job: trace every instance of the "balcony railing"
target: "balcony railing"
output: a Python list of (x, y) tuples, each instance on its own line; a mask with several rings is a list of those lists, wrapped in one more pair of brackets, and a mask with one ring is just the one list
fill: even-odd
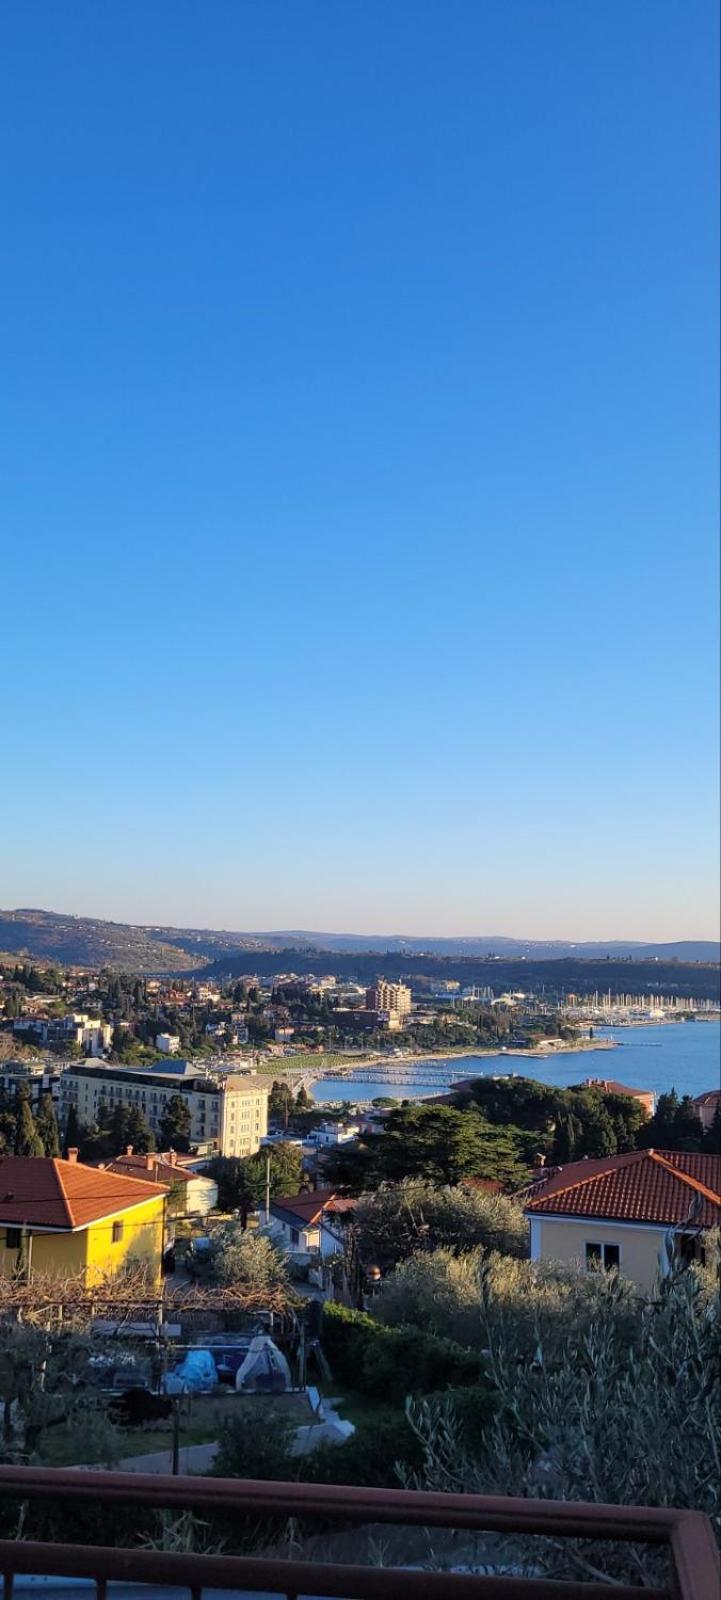
[(109, 1582), (185, 1590), (195, 1600), (211, 1589), (285, 1597), (289, 1600), (323, 1597), (327, 1600), (612, 1600), (719, 1600), (719, 1559), (710, 1523), (702, 1513), (689, 1511), (335, 1486), (196, 1477), (175, 1477), (75, 1470), (0, 1467), (0, 1502), (48, 1502), (56, 1513), (71, 1504), (107, 1510), (110, 1525), (114, 1506), (229, 1516), (312, 1520), (332, 1529), (378, 1524), (473, 1533), (529, 1535), (667, 1547), (670, 1585), (661, 1589), (622, 1584), (428, 1570), (407, 1566), (373, 1566), (269, 1556), (177, 1553), (150, 1548), (37, 1542), (31, 1539), (0, 1540), (0, 1568), (4, 1581), (4, 1600), (12, 1600), (14, 1580), (22, 1575), (94, 1580), (98, 1600), (105, 1600)]

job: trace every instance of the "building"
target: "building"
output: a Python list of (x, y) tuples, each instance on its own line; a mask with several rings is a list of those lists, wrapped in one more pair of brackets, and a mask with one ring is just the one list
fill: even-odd
[(205, 1216), (218, 1205), (218, 1187), (215, 1181), (181, 1162), (175, 1151), (142, 1154), (134, 1152), (133, 1147), (129, 1145), (126, 1152), (110, 1161), (97, 1163), (99, 1169), (122, 1176), (132, 1177), (163, 1185), (168, 1191), (168, 1208), (170, 1216)]
[(704, 1231), (721, 1224), (721, 1156), (707, 1154), (641, 1150), (627, 1154), (574, 1162), (559, 1169), (535, 1186), (524, 1210), (530, 1224), (531, 1259), (574, 1264), (584, 1271), (615, 1268), (645, 1291), (652, 1289), (658, 1273), (667, 1271), (666, 1241), (670, 1229), (675, 1230), (677, 1246), (689, 1259), (701, 1251)]
[(71, 1106), (75, 1109), (79, 1122), (88, 1125), (96, 1124), (101, 1103), (112, 1109), (119, 1103), (139, 1109), (156, 1135), (160, 1135), (163, 1112), (172, 1096), (179, 1094), (186, 1100), (191, 1116), (190, 1143), (225, 1156), (246, 1156), (256, 1153), (267, 1130), (268, 1085), (253, 1075), (201, 1073), (192, 1062), (177, 1059), (156, 1063), (147, 1068), (77, 1065), (69, 1066), (61, 1075), (59, 1104), (61, 1123), (65, 1126)]
[(654, 1092), (631, 1087), (614, 1080), (591, 1078), (587, 1078), (584, 1082), (584, 1087), (601, 1090), (604, 1094), (625, 1095), (636, 1099), (644, 1108), (649, 1117), (654, 1116), (657, 1098)]
[(58, 1063), (55, 1071), (45, 1062), (37, 1060), (19, 1060), (8, 1058), (0, 1062), (0, 1092), (13, 1098), (21, 1087), (27, 1088), (33, 1110), (38, 1108), (41, 1096), (46, 1093), (50, 1094), (54, 1104), (57, 1099), (60, 1073)]
[(309, 1254), (324, 1260), (339, 1253), (343, 1247), (343, 1220), (352, 1212), (355, 1202), (349, 1198), (338, 1197), (332, 1189), (311, 1191), (289, 1196), (280, 1196), (270, 1202), (271, 1239), (287, 1252)]
[(718, 1109), (721, 1104), (721, 1091), (715, 1089), (696, 1096), (693, 1102), (704, 1131), (708, 1131), (713, 1124)]
[(390, 982), (380, 977), (374, 985), (366, 991), (366, 1009), (377, 1014), (379, 1018), (396, 1027), (402, 1026), (405, 1019), (411, 1012), (411, 989), (401, 982)]
[(177, 1054), (180, 1048), (180, 1036), (175, 1034), (163, 1033), (159, 1033), (155, 1039), (155, 1047), (164, 1054)]
[(75, 1047), (86, 1056), (99, 1057), (111, 1046), (113, 1027), (99, 1018), (83, 1013), (73, 1013), (63, 1017), (27, 1017), (19, 1019), (13, 1024), (13, 1031), (31, 1036), (34, 1041), (45, 1047), (59, 1051)]
[(86, 1283), (95, 1283), (124, 1269), (142, 1266), (155, 1281), (159, 1281), (165, 1236), (166, 1188), (152, 1182), (106, 1172), (78, 1163), (77, 1152), (69, 1152), (68, 1160), (0, 1156), (0, 1275), (53, 1273), (67, 1278), (81, 1275)]

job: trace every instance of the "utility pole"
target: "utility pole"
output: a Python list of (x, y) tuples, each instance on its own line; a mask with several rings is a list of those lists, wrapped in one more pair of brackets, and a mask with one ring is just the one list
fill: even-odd
[(265, 1225), (269, 1227), (270, 1219), (270, 1187), (271, 1165), (271, 1153), (267, 1150), (266, 1155), (265, 1193)]

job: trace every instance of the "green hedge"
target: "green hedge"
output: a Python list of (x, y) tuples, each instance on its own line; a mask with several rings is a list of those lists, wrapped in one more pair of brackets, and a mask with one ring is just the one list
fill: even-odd
[(429, 1394), (445, 1390), (450, 1386), (465, 1387), (483, 1384), (484, 1372), (481, 1357), (450, 1340), (411, 1327), (391, 1328), (378, 1323), (370, 1316), (333, 1303), (326, 1303), (323, 1313), (322, 1344), (334, 1378), (380, 1400), (402, 1403), (408, 1394)]

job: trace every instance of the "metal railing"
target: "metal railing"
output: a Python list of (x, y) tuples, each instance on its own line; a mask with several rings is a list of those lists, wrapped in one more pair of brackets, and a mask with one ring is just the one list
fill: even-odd
[(309, 1596), (338, 1600), (611, 1600), (719, 1600), (719, 1558), (710, 1521), (699, 1512), (660, 1508), (632, 1508), (593, 1504), (279, 1482), (195, 1477), (176, 1477), (65, 1469), (0, 1467), (0, 1501), (48, 1502), (56, 1513), (67, 1505), (106, 1509), (111, 1523), (113, 1507), (133, 1506), (156, 1510), (318, 1521), (324, 1527), (344, 1528), (378, 1524), (482, 1533), (529, 1535), (667, 1547), (671, 1586), (662, 1589), (601, 1582), (431, 1571), (401, 1566), (374, 1566), (270, 1556), (178, 1553), (149, 1548), (40, 1542), (30, 1539), (0, 1540), (0, 1570), (4, 1583), (4, 1600), (12, 1600), (14, 1579), (24, 1574), (94, 1580), (99, 1600), (104, 1600), (109, 1581), (181, 1588), (198, 1600), (206, 1589), (253, 1591), (294, 1600)]

